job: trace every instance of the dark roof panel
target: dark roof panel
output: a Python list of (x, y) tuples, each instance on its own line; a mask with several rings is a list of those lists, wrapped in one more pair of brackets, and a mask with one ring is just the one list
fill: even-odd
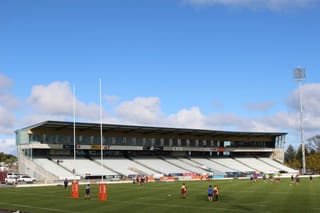
[[(102, 129), (108, 129), (113, 131), (124, 132), (152, 133), (165, 134), (173, 134), (171, 133), (188, 135), (205, 136), (209, 135), (212, 136), (265, 136), (274, 137), (288, 134), (287, 133), (279, 132), (251, 132), (229, 131), (225, 131), (209, 130), (199, 129), (177, 128), (162, 127), (140, 126), (127, 125), (111, 124), (102, 124)], [(53, 128), (60, 129), (62, 128), (73, 129), (75, 124), (76, 129), (80, 131), (91, 130), (96, 131), (100, 131), (101, 123), (89, 123), (77, 122), (74, 124), (73, 122), (57, 121), (45, 121), (28, 127), (26, 127), (21, 130), (30, 130), (42, 128)]]

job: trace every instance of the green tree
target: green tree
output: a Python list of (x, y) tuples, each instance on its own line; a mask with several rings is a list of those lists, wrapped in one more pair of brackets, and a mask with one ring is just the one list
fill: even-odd
[(293, 146), (291, 145), (289, 145), (284, 155), (284, 161), (287, 163), (291, 162), (292, 160), (296, 158), (296, 152)]
[(293, 160), (286, 164), (286, 165), (290, 167), (298, 170), (302, 168), (302, 164), (301, 161), (296, 158), (293, 159)]
[(316, 153), (309, 155), (306, 159), (306, 163), (308, 170), (312, 170), (313, 172), (318, 171), (320, 171), (320, 153)]
[[(300, 144), (297, 151), (296, 156), (297, 159), (300, 160), (301, 164), (302, 162), (302, 144)], [(309, 154), (309, 151), (307, 151), (311, 149), (309, 149), (307, 144), (305, 144), (305, 156), (306, 158)]]
[(4, 162), (4, 163), (12, 165), (13, 163), (17, 161), (17, 157), (13, 155), (9, 154), (6, 154), (2, 152), (0, 154), (0, 162)]

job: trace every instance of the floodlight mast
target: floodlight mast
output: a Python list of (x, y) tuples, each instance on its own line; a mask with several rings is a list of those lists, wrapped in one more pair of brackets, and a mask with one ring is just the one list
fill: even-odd
[(102, 119), (102, 97), (101, 86), (102, 88), (101, 83), (101, 79), (99, 79), (99, 85), (100, 101), (100, 141), (101, 145), (100, 143), (101, 160), (101, 182), (103, 182), (103, 166), (104, 168), (103, 163), (103, 133), (102, 126), (103, 128)]
[(305, 152), (304, 136), (303, 119), (303, 108), (302, 97), (301, 84), (302, 80), (304, 80), (306, 76), (305, 73), (305, 69), (303, 68), (297, 68), (293, 70), (294, 79), (299, 82), (299, 93), (300, 111), (300, 134), (301, 138), (302, 154), (302, 173), (304, 174), (306, 173), (306, 169)]

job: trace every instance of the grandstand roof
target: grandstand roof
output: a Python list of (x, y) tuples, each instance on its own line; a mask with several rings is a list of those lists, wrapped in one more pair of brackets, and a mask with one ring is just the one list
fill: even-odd
[[(148, 134), (154, 133), (157, 134), (167, 134), (186, 135), (210, 137), (214, 136), (221, 137), (229, 136), (240, 137), (269, 137), (271, 138), (284, 135), (288, 133), (278, 132), (252, 132), (230, 131), (219, 131), (215, 130), (195, 129), (182, 128), (162, 127), (140, 126), (129, 125), (107, 124), (102, 124), (103, 132), (109, 132), (109, 131), (122, 133), (125, 134), (131, 133)], [(101, 123), (89, 123), (77, 122), (74, 124), (73, 122), (57, 121), (45, 121), (22, 129), (20, 130), (28, 130), (32, 131), (53, 129), (56, 130), (68, 130), (72, 131), (75, 125), (77, 131), (94, 131), (99, 132), (101, 128)]]

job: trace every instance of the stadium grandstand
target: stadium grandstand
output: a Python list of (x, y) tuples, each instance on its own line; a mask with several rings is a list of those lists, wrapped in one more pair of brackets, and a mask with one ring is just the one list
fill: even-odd
[(253, 173), (280, 173), (290, 175), (297, 172), (283, 164), (284, 156), (284, 146), (287, 133), (275, 132), (251, 132), (221, 131), (197, 129), (174, 128), (108, 124), (74, 122), (56, 121), (45, 121), (15, 131), (18, 157), (19, 172), (31, 175), (40, 181), (51, 182), (67, 179), (87, 180), (102, 178), (106, 180), (134, 180), (138, 177), (147, 177), (151, 180), (158, 179), (163, 180), (174, 179), (183, 180), (205, 178), (248, 177)]

